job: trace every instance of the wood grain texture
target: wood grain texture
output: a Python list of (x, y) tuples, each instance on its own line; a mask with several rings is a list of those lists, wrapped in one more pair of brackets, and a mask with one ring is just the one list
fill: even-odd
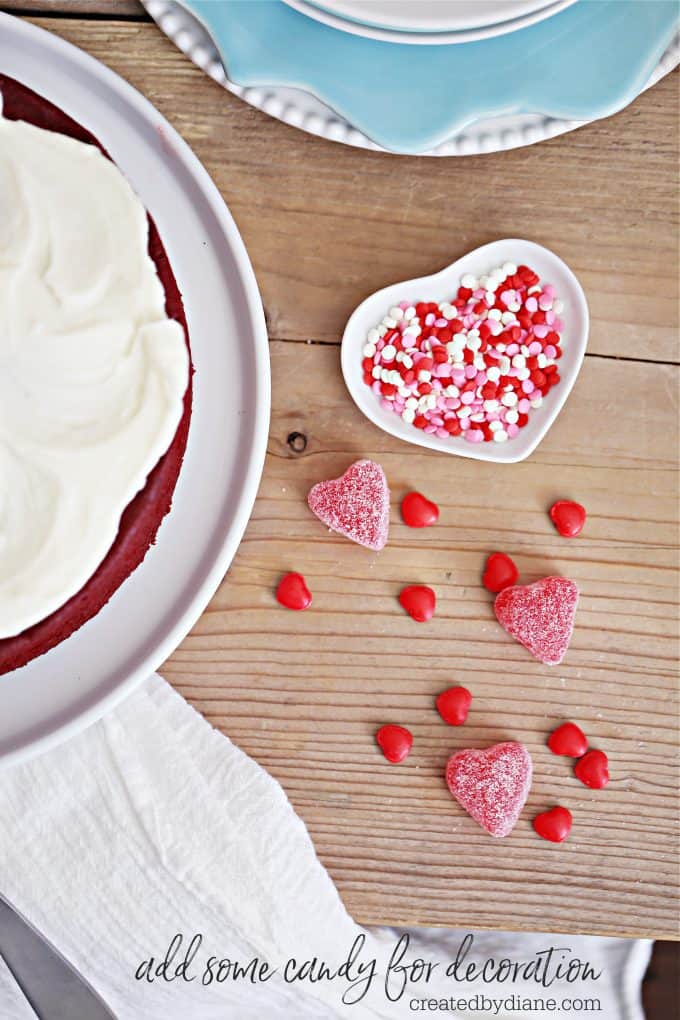
[[(335, 346), (272, 343), (274, 411), (266, 470), (251, 524), (230, 573), (199, 624), (162, 670), (192, 703), (283, 783), (353, 914), (363, 922), (417, 923), (626, 933), (677, 932), (677, 862), (675, 638), (675, 445), (668, 425), (674, 414), (676, 367), (621, 363), (591, 356), (560, 419), (531, 461), (505, 468), (441, 456), (399, 444), (365, 421), (349, 402), (340, 375)], [(564, 664), (551, 669), (536, 662), (498, 627), (480, 577), (485, 555), (498, 546), (512, 553), (526, 581), (557, 571), (575, 579), (583, 591), (575, 636)], [(444, 763), (454, 750), (510, 738), (524, 740), (533, 754), (536, 776), (527, 809), (511, 839), (495, 843), (453, 804), (443, 782)], [(305, 508), (305, 494), (316, 480), (339, 473), (358, 456), (376, 457), (384, 467), (393, 490), (392, 539), (377, 556), (327, 532)], [(573, 779), (568, 761), (551, 756), (543, 743), (552, 726), (573, 717), (610, 756), (613, 780), (607, 791), (588, 791)], [(559, 850), (533, 836), (531, 815), (559, 801), (570, 806), (577, 820), (572, 838)], [(567, 495), (583, 500), (590, 513), (587, 530), (576, 542), (558, 538), (545, 512), (554, 498)], [(373, 731), (387, 720), (409, 725), (415, 736), (413, 752), (403, 767), (384, 764), (373, 743)], [(425, 491), (442, 507), (439, 525), (415, 533), (398, 522), (397, 501), (411, 487)], [(468, 685), (476, 698), (464, 731), (446, 727), (434, 709), (434, 695), (454, 681)], [(395, 598), (402, 584), (429, 583), (438, 593), (438, 614), (429, 625), (418, 626), (401, 612)], [(295, 616), (277, 607), (272, 594), (281, 572), (303, 571), (315, 597), (312, 610)], [(628, 429), (602, 429), (599, 393), (616, 393), (609, 408), (627, 407)], [(296, 456), (286, 440), (295, 431), (308, 437), (306, 451)]]
[[(677, 226), (674, 221), (677, 75), (668, 79), (616, 117), (539, 146), (510, 153), (457, 160), (404, 158), (351, 150), (307, 136), (245, 106), (203, 76), (148, 23), (37, 19), (114, 67), (147, 95), (189, 141), (217, 181), (245, 237), (263, 293), (272, 334), (273, 418), (265, 473), (251, 523), (233, 566), (198, 625), (162, 669), (194, 706), (280, 780), (303, 819), (350, 912), (361, 922), (678, 937), (677, 691), (677, 367), (676, 328)], [(538, 451), (524, 464), (500, 467), (436, 455), (392, 440), (362, 418), (343, 389), (336, 345), (347, 314), (366, 293), (396, 278), (427, 274), (478, 243), (516, 233), (553, 246), (581, 276), (594, 314), (590, 352), (569, 403)], [(513, 554), (526, 581), (559, 571), (575, 579), (583, 591), (573, 643), (561, 667), (541, 666), (499, 628), (479, 579), (486, 554), (498, 547)], [(527, 809), (511, 838), (497, 843), (453, 803), (443, 783), (443, 764), (454, 750), (510, 738), (526, 741), (535, 761), (535, 779)], [(306, 490), (363, 455), (382, 462), (394, 493), (389, 547), (377, 556), (327, 532), (305, 507)], [(606, 791), (587, 791), (545, 747), (546, 733), (564, 718), (574, 718), (611, 758), (612, 782)], [(531, 815), (559, 801), (575, 812), (574, 834), (561, 848), (539, 841), (530, 828)], [(409, 488), (421, 488), (442, 507), (438, 527), (415, 533), (398, 522), (398, 500)], [(414, 751), (403, 766), (386, 765), (372, 742), (375, 728), (388, 720), (407, 724), (415, 733)], [(463, 731), (445, 726), (433, 708), (435, 694), (452, 682), (465, 683), (474, 693), (473, 709)], [(575, 497), (589, 508), (588, 527), (577, 541), (558, 538), (545, 511), (556, 497)], [(395, 594), (409, 581), (433, 585), (440, 605), (434, 621), (419, 627), (399, 610)], [(294, 615), (278, 607), (272, 594), (280, 574), (291, 568), (305, 572), (315, 600), (309, 612)], [(307, 439), (303, 453), (287, 441), (295, 431)]]

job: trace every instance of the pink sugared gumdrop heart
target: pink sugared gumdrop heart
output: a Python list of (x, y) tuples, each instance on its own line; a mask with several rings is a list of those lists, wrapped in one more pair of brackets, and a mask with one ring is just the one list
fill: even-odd
[(456, 753), (448, 760), (446, 768), (446, 782), (451, 793), (463, 808), (484, 828), (495, 837), (506, 837), (513, 829), (525, 804), (530, 789), (532, 774), (532, 761), (528, 751), (522, 744), (515, 742), (503, 742), (485, 750), (465, 749)]
[(561, 662), (567, 650), (572, 635), (579, 592), (575, 583), (563, 577), (551, 576), (527, 586), (518, 585), (506, 588), (497, 595), (494, 605), (496, 617), (506, 631), (527, 648), (535, 658), (546, 664), (555, 665)]
[(313, 513), (331, 529), (361, 545), (377, 551), (381, 550), (387, 542), (389, 523), (389, 490), (383, 470), (379, 464), (367, 459), (354, 462), (341, 477), (316, 484), (309, 492), (308, 504)]

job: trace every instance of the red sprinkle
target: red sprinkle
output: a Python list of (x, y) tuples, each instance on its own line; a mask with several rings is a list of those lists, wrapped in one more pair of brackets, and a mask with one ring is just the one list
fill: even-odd
[(586, 512), (584, 507), (576, 502), (565, 500), (559, 500), (552, 505), (549, 512), (551, 519), (560, 535), (567, 537), (576, 537), (583, 529), (586, 519)]
[(304, 577), (300, 573), (291, 572), (282, 577), (276, 589), (276, 599), (283, 606), (289, 609), (299, 611), (307, 609), (312, 604), (312, 596), (306, 584)]
[(420, 528), (431, 526), (439, 519), (439, 509), (437, 504), (429, 500), (419, 492), (410, 492), (404, 498), (401, 505), (402, 518), (409, 527)]
[(413, 737), (409, 730), (398, 725), (388, 724), (383, 726), (376, 732), (375, 739), (385, 758), (392, 763), (400, 763), (407, 757), (412, 747)]
[(436, 707), (443, 720), (450, 725), (462, 725), (466, 720), (472, 700), (472, 696), (469, 690), (462, 686), (455, 686), (447, 689), (439, 694), (436, 700)]
[(497, 593), (510, 586), (514, 585), (518, 578), (518, 570), (512, 559), (504, 553), (495, 552), (490, 555), (487, 560), (482, 580), (485, 587), (493, 593)]
[(590, 750), (576, 763), (574, 770), (576, 777), (586, 786), (593, 789), (600, 789), (606, 787), (610, 779), (608, 768), (608, 759), (606, 754), (599, 750)]
[(399, 595), (399, 603), (416, 622), (425, 622), (431, 619), (435, 612), (436, 600), (435, 592), (427, 586), (413, 585), (403, 588)]
[(583, 756), (588, 749), (588, 741), (582, 730), (575, 724), (571, 722), (565, 722), (559, 726), (548, 736), (547, 744), (551, 751), (557, 755), (576, 758)]
[(568, 809), (561, 806), (557, 806), (536, 816), (533, 821), (533, 828), (540, 837), (550, 842), (561, 843), (568, 837), (572, 827), (572, 814)]

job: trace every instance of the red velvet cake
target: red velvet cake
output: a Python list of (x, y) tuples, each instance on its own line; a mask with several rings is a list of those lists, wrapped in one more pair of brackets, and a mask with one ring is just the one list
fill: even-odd
[[(191, 415), (192, 393), (190, 365), (188, 383), (184, 397), (182, 416), (170, 446), (149, 474), (145, 485), (127, 506), (122, 515), (117, 536), (104, 559), (83, 587), (55, 611), (17, 635), (0, 640), (0, 675), (16, 669), (51, 649), (96, 615), (139, 564), (154, 541), (162, 519), (169, 510), (185, 451)], [(103, 147), (95, 137), (53, 104), (15, 80), (0, 74), (0, 93), (2, 97), (2, 116), (10, 120), (27, 122), (37, 127), (69, 136), (81, 142), (97, 146), (109, 158)], [(190, 357), (188, 330), (181, 296), (163, 245), (152, 219), (148, 217), (148, 251), (164, 290), (166, 316), (181, 324)]]

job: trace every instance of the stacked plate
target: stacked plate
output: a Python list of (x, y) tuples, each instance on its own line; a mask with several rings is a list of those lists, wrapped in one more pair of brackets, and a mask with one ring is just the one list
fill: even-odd
[(538, 142), (621, 110), (678, 63), (678, 5), (665, 0), (395, 0), (142, 0), (161, 28), (191, 59), (226, 88), (272, 116), (315, 134), (351, 145), (417, 155), (462, 155), (497, 151)]
[(341, 0), (285, 0), (287, 4), (302, 13), (332, 27), (364, 37), (397, 43), (432, 45), (468, 42), (505, 34), (541, 21), (570, 5), (576, 0), (471, 0)]

